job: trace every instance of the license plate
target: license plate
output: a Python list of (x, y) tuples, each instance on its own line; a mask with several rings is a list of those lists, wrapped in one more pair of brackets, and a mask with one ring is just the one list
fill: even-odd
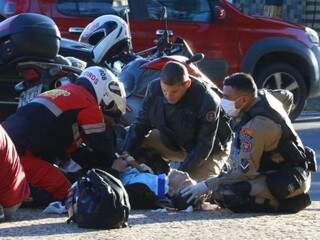
[(32, 98), (33, 99), (41, 93), (42, 89), (42, 84), (39, 84), (21, 93), (20, 98), (19, 96), (19, 101), (18, 108), (23, 106), (30, 102), (31, 102)]

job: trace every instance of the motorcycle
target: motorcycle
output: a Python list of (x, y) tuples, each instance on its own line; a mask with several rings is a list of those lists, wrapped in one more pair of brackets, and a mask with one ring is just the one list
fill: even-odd
[[(160, 29), (156, 31), (156, 40), (157, 45), (148, 49), (138, 52), (133, 52), (131, 44), (131, 38), (129, 26), (128, 12), (124, 11), (125, 13), (119, 14), (127, 16), (127, 21), (124, 21), (122, 17), (111, 15), (104, 15), (97, 18), (87, 26), (85, 28), (77, 41), (66, 39), (61, 39), (60, 53), (64, 56), (73, 56), (87, 62), (88, 66), (96, 65), (107, 68), (117, 75), (121, 72), (122, 67), (138, 57), (144, 57), (150, 59), (158, 57), (162, 54), (171, 55), (177, 54), (181, 55), (185, 55), (186, 53), (181, 52), (181, 46), (179, 49), (180, 42), (171, 43), (170, 39), (173, 35), (172, 31)], [(190, 57), (189, 53), (185, 56)]]
[[(105, 45), (110, 46), (109, 51), (104, 50), (104, 45), (91, 45), (71, 40), (61, 39), (60, 46), (56, 43), (59, 36), (58, 29), (53, 27), (51, 20), (41, 15), (27, 13), (12, 17), (0, 23), (0, 27), (8, 31), (2, 31), (13, 39), (17, 30), (12, 27), (19, 28), (22, 33), (24, 38), (16, 42), (12, 42), (19, 51), (16, 57), (11, 59), (14, 63), (18, 72), (22, 77), (22, 81), (15, 86), (15, 90), (20, 93), (18, 108), (30, 102), (36, 96), (42, 92), (59, 86), (67, 82), (73, 82), (81, 72), (86, 65), (99, 65), (110, 69), (110, 64), (121, 61), (121, 65), (128, 66), (123, 68), (120, 73), (116, 72), (120, 77), (126, 86), (128, 97), (128, 112), (125, 117), (123, 123), (127, 125), (132, 121), (138, 110), (148, 82), (153, 79), (157, 78), (162, 67), (167, 61), (174, 60), (184, 63), (187, 67), (191, 75), (203, 79), (210, 83), (206, 78), (194, 64), (204, 57), (200, 54), (194, 55), (186, 42), (178, 37), (174, 43), (171, 39), (174, 35), (169, 29), (161, 30), (157, 30), (156, 35), (157, 37), (156, 46), (137, 53), (132, 51), (127, 43), (128, 35), (124, 35), (120, 43), (124, 45), (119, 48), (119, 42), (114, 41), (107, 35), (101, 40)], [(45, 20), (47, 24), (40, 27), (44, 28), (42, 34), (37, 35), (38, 45), (33, 44), (30, 38), (30, 31), (34, 31), (39, 30), (39, 19), (34, 19), (35, 16), (41, 20)], [(73, 58), (56, 57), (60, 48), (60, 53), (73, 56)], [(34, 30), (25, 26), (29, 22), (35, 25)], [(135, 73), (135, 79), (131, 80), (128, 76), (137, 70), (140, 70)], [(2, 24), (8, 22), (13, 22), (8, 29), (9, 24)], [(55, 34), (48, 34), (49, 30)], [(51, 47), (47, 48), (48, 42)], [(146, 70), (141, 73), (140, 69)], [(24, 44), (29, 43), (28, 47)], [(137, 75), (139, 71), (141, 76)]]
[[(127, 112), (120, 120), (122, 125), (126, 126), (133, 122), (138, 113), (149, 82), (159, 77), (162, 67), (169, 61), (178, 61), (186, 66), (191, 77), (210, 85), (219, 92), (219, 88), (203, 74), (195, 64), (203, 59), (203, 54), (194, 54), (187, 42), (181, 38), (174, 38), (173, 32), (167, 28), (167, 21), (164, 29), (158, 29), (156, 32), (155, 46), (139, 52), (133, 52), (127, 41), (129, 29), (126, 23), (123, 26), (123, 20), (115, 17), (106, 15), (96, 19), (85, 28), (83, 34), (85, 37), (80, 36), (79, 40), (86, 39), (85, 43), (63, 39), (60, 50), (62, 54), (74, 56), (84, 60), (88, 61), (88, 65), (99, 65), (107, 68), (116, 74), (124, 84), (127, 96)], [(117, 32), (119, 32), (128, 32), (121, 38), (112, 38), (113, 31)], [(109, 30), (107, 26), (112, 22), (116, 27), (109, 34), (105, 34)], [(120, 71), (113, 68), (114, 64), (120, 62), (121, 67)], [(166, 8), (163, 7), (162, 15), (166, 22)], [(90, 41), (90, 36), (93, 36), (94, 41)], [(87, 44), (92, 43), (93, 45)]]
[[(15, 95), (19, 95), (18, 107), (23, 106), (29, 102), (36, 96), (42, 92), (56, 87), (67, 82), (75, 80), (87, 63), (72, 57), (66, 58), (58, 55), (60, 43), (60, 33), (54, 22), (49, 18), (39, 14), (27, 13), (23, 13), (6, 19), (0, 22), (0, 67), (2, 82), (4, 85), (10, 79), (10, 86), (18, 82), (14, 87), (15, 91)], [(12, 95), (11, 102), (8, 98), (1, 102), (7, 105), (12, 104), (14, 99)]]
[(21, 62), (17, 64), (17, 69), (18, 73), (22, 76), (22, 81), (21, 81), (15, 85), (15, 91), (20, 93), (19, 99), (18, 108), (23, 106), (30, 102), (36, 96), (43, 92), (60, 86), (70, 82), (74, 82), (83, 70), (83, 67), (79, 68), (68, 64), (63, 64), (54, 62), (34, 61), (28, 61), (26, 62)]

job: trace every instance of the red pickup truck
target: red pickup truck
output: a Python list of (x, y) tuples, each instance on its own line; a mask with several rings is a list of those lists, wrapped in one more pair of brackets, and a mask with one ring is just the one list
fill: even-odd
[(132, 33), (134, 50), (140, 50), (152, 46), (156, 30), (165, 28), (165, 22), (161, 18), (161, 5), (166, 6), (168, 22), (168, 28), (173, 31), (176, 36), (180, 36), (187, 40), (195, 52), (202, 52), (206, 56), (200, 66), (209, 77), (219, 85), (226, 75), (239, 71), (251, 73), (254, 77), (259, 87), (282, 88), (291, 90), (295, 97), (295, 108), (292, 117), (296, 117), (302, 110), (307, 97), (315, 97), (320, 95), (320, 51), (318, 34), (310, 28), (279, 20), (257, 16), (248, 16), (239, 11), (230, 1), (222, 0), (108, 0), (67, 0), (63, 1), (45, 0), (5, 0), (0, 2), (0, 13), (7, 17), (22, 12), (37, 12), (51, 17), (58, 25), (63, 37), (77, 39), (83, 27), (89, 23), (93, 18), (103, 14), (117, 13), (121, 8), (130, 7), (130, 26)]

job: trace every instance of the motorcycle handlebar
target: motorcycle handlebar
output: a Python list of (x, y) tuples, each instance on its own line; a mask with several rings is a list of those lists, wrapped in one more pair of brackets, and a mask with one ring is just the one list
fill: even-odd
[[(165, 55), (172, 55), (179, 54), (179, 52), (183, 52), (184, 48), (185, 48), (184, 44), (180, 43), (171, 43), (170, 47), (169, 47), (165, 49), (160, 49), (156, 46), (140, 51), (136, 53), (135, 54), (142, 57), (146, 57), (155, 58)], [(192, 56), (190, 52), (189, 54), (182, 54), (185, 55), (189, 55), (185, 57), (189, 57)]]

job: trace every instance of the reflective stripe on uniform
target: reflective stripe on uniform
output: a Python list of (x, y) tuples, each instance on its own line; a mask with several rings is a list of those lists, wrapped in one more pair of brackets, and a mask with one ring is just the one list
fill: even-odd
[(106, 129), (105, 123), (98, 123), (96, 124), (89, 124), (81, 125), (82, 129), (84, 130), (85, 134), (89, 134), (96, 133), (104, 132)]
[(47, 99), (43, 98), (36, 98), (31, 101), (34, 102), (39, 103), (43, 105), (49, 110), (57, 117), (62, 114), (62, 110), (52, 102)]

